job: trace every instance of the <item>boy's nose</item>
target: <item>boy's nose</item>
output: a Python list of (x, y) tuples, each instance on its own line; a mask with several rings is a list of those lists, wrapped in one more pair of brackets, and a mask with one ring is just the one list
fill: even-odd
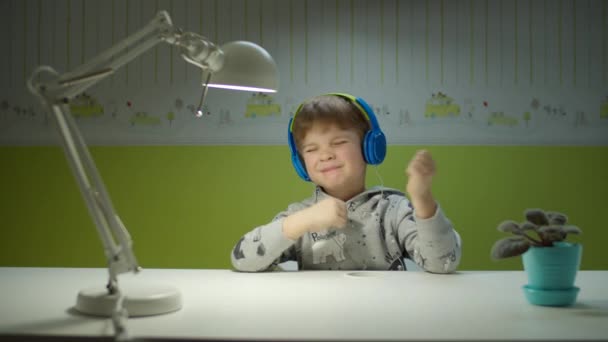
[(326, 147), (321, 153), (321, 160), (325, 161), (327, 160), (331, 160), (335, 158), (335, 155), (331, 149), (327, 149)]

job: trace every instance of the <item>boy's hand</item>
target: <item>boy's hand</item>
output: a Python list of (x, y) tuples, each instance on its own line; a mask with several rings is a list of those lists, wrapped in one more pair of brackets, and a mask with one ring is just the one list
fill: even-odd
[(312, 232), (316, 232), (328, 229), (332, 227), (337, 228), (341, 228), (345, 226), (347, 222), (347, 216), (346, 203), (341, 200), (335, 198), (329, 197), (306, 209), (306, 213), (309, 224), (309, 228), (307, 231)]
[(416, 216), (423, 219), (433, 216), (436, 210), (436, 204), (431, 192), (432, 183), (432, 179), (436, 171), (435, 163), (428, 151), (424, 150), (418, 150), (407, 166), (406, 173), (408, 177), (408, 181), (406, 186), (406, 190), (409, 195), (416, 212)]
[(329, 229), (330, 227), (339, 228), (343, 228), (347, 222), (347, 216), (346, 203), (338, 199), (329, 197), (306, 209), (297, 212), (284, 219), (283, 226), (283, 232), (285, 236), (293, 240), (297, 239), (307, 232), (317, 232)]

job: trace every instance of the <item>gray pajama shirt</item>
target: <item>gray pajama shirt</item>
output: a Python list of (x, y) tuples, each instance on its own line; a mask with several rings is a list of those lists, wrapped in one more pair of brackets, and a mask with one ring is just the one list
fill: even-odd
[(295, 241), (285, 237), (281, 231), (284, 218), (298, 211), (309, 207), (328, 196), (318, 186), (313, 196), (301, 202), (294, 203), (288, 206), (287, 210), (280, 213), (268, 224), (257, 227), (239, 240), (232, 252), (231, 258), (233, 267), (239, 271), (253, 272), (270, 270), (279, 263), (291, 260), (296, 261), (300, 270), (405, 270), (404, 257), (412, 260), (421, 268), (432, 273), (448, 273), (454, 271), (460, 262), (461, 252), (461, 239), (438, 205), (436, 212), (432, 217), (425, 219), (416, 218), (415, 213), (409, 201), (402, 192), (387, 187), (373, 187), (346, 202), (348, 218), (348, 224), (340, 229), (329, 229), (325, 232), (307, 233)]

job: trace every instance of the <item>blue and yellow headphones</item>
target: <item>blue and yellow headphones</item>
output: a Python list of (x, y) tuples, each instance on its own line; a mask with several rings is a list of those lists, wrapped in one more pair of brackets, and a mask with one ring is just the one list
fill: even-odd
[[(376, 165), (381, 164), (386, 155), (386, 139), (384, 134), (380, 128), (375, 115), (372, 109), (362, 98), (343, 93), (328, 93), (327, 95), (332, 95), (341, 97), (351, 102), (363, 115), (370, 123), (371, 128), (366, 133), (363, 139), (362, 146), (362, 150), (365, 161), (369, 164)], [(288, 127), (288, 143), (290, 150), (292, 163), (299, 177), (306, 181), (310, 181), (310, 178), (302, 162), (298, 153), (294, 137), (292, 132), (293, 128), (293, 120), (304, 104), (300, 104), (293, 117), (290, 119)]]

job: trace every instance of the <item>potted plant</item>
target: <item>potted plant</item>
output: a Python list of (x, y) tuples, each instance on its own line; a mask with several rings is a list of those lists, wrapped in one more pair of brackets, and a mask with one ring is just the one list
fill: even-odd
[(497, 228), (499, 231), (516, 235), (497, 240), (491, 249), (491, 257), (496, 260), (522, 255), (524, 269), (528, 277), (528, 284), (524, 285), (523, 289), (527, 299), (530, 303), (538, 305), (559, 306), (572, 305), (580, 289), (573, 284), (580, 265), (582, 246), (578, 243), (570, 243), (565, 241), (568, 234), (580, 234), (581, 230), (575, 226), (567, 224), (567, 216), (559, 212), (549, 211), (545, 212), (541, 209), (526, 209), (524, 213), (526, 221), (519, 223), (512, 220), (507, 220), (500, 223)]

